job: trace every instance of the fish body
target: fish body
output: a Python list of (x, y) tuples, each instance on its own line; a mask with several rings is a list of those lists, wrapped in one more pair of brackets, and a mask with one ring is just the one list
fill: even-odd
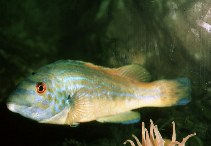
[(41, 68), (20, 83), (15, 91), (10, 96), (7, 103), (8, 109), (12, 111), (20, 114), (25, 117), (35, 120), (42, 123), (63, 124), (73, 125), (79, 123), (96, 120), (100, 122), (125, 123), (132, 123), (140, 121), (140, 114), (131, 110), (143, 107), (166, 107), (176, 105), (182, 105), (187, 104), (190, 100), (190, 81), (186, 78), (182, 78), (174, 80), (161, 80), (152, 82), (148, 82), (150, 79), (150, 75), (144, 68), (139, 65), (129, 65), (118, 68), (107, 68), (80, 61), (66, 60), (61, 60), (45, 66)]

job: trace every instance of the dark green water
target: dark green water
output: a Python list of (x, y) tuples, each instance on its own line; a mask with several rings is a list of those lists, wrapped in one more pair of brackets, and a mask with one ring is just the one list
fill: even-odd
[(156, 80), (165, 78), (170, 79), (181, 77), (187, 77), (191, 80), (192, 86), (192, 100), (189, 105), (165, 108), (145, 108), (139, 109), (143, 121), (149, 127), (149, 120), (152, 119), (159, 129), (163, 137), (171, 138), (172, 132), (172, 121), (176, 121), (176, 127), (177, 137), (179, 141), (188, 134), (196, 132), (197, 135), (188, 140), (186, 146), (211, 146), (211, 38), (211, 4), (209, 1), (195, 0), (196, 1), (189, 0), (185, 1), (177, 0), (134, 0), (128, 1), (118, 0), (114, 1), (110, 0), (92, 1), (63, 0), (57, 1), (26, 0), (20, 1), (10, 0), (6, 1), (0, 0), (0, 116), (0, 145), (28, 145), (71, 146), (75, 145), (84, 146), (121, 146), (126, 139), (131, 139), (131, 133), (140, 138), (141, 128), (141, 123), (130, 125), (108, 124), (102, 124), (95, 122), (85, 123), (76, 128), (65, 126), (49, 125), (39, 124), (35, 122), (24, 118), (7, 110), (5, 102), (9, 94), (14, 90), (17, 83), (39, 67), (57, 60), (64, 59), (81, 60), (109, 67), (118, 67), (127, 64), (136, 63), (141, 64), (147, 68), (152, 76), (152, 80)]

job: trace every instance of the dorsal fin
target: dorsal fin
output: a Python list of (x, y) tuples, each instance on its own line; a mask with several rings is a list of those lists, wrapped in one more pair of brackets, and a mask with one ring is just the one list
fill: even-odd
[(137, 80), (138, 81), (145, 82), (150, 81), (151, 78), (149, 72), (144, 68), (140, 65), (136, 64), (131, 64), (133, 65), (128, 65), (118, 68), (117, 69), (119, 75), (122, 76)]
[(133, 64), (124, 66), (117, 68), (107, 68), (100, 66), (95, 65), (90, 63), (85, 63), (85, 65), (93, 69), (104, 72), (109, 74), (116, 75), (132, 79), (143, 82), (147, 82), (150, 81), (151, 77), (148, 71), (140, 65), (138, 64)]

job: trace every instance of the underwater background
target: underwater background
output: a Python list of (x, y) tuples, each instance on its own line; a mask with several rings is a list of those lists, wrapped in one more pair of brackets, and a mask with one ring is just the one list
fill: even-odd
[(61, 59), (81, 60), (99, 65), (110, 67), (119, 67), (128, 64), (137, 63), (143, 65), (151, 74), (153, 80), (164, 79), (174, 79), (180, 77), (187, 77), (191, 80), (192, 86), (192, 100), (188, 105), (163, 108), (142, 108), (138, 110), (141, 114), (141, 119), (149, 128), (151, 118), (158, 127), (160, 132), (164, 138), (171, 138), (172, 132), (172, 121), (175, 121), (177, 138), (180, 142), (188, 134), (196, 132), (197, 135), (189, 139), (185, 146), (207, 146), (211, 145), (211, 1), (207, 0), (138, 0), (103, 0), (99, 1), (65, 0), (24, 0), (20, 1), (14, 0), (0, 0), (0, 133), (0, 145), (16, 145), (75, 146), (122, 146), (125, 140), (131, 138), (131, 134), (135, 134), (139, 138), (141, 131), (141, 123), (128, 125), (114, 124), (105, 124), (94, 122), (84, 123), (75, 128), (68, 126), (41, 124), (10, 112), (6, 107), (6, 99), (20, 81), (37, 69), (44, 65), (48, 64)]

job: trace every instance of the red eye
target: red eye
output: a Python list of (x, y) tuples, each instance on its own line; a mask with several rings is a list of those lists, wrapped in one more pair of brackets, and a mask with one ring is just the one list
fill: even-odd
[(42, 82), (37, 82), (36, 85), (36, 91), (38, 94), (42, 94), (45, 93), (46, 89), (46, 84)]

